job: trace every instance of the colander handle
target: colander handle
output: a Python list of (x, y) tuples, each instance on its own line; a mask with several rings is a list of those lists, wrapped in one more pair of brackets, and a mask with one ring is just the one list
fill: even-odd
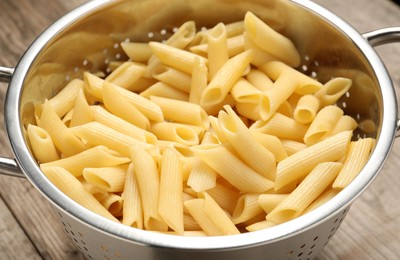
[[(393, 43), (400, 43), (400, 27), (388, 27), (390, 28), (385, 28), (373, 31), (363, 34), (363, 37), (374, 47), (386, 44)], [(400, 118), (398, 118), (397, 123), (397, 132), (396, 137), (400, 137)]]
[[(1, 174), (18, 177), (25, 177), (25, 176), (22, 172), (15, 159), (8, 158), (4, 157), (0, 157), (0, 174)], [(3, 82), (8, 83), (11, 79), (14, 72), (14, 68), (0, 66), (0, 82)]]

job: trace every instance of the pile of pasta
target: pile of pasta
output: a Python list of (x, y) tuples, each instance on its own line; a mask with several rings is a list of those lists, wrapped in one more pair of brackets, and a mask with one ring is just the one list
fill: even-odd
[(334, 78), (323, 84), (295, 69), (301, 62), (300, 54), (291, 40), (274, 30), (249, 11), (243, 21), (227, 24), (220, 23), (212, 28), (197, 31), (194, 21), (185, 22), (164, 42), (124, 42), (120, 44), (130, 60), (110, 63), (110, 73), (84, 73), (83, 78), (70, 81), (58, 94), (35, 107), (36, 125), (27, 125), (27, 134), (33, 153), (43, 172), (53, 184), (73, 200), (90, 210), (104, 217), (128, 226), (153, 231), (192, 236), (211, 236), (230, 235), (267, 228), (290, 220), (309, 212), (332, 198), (355, 178), (367, 161), (375, 142), (373, 138), (360, 138), (352, 142), (353, 131), (358, 127), (356, 121), (335, 104), (351, 88), (352, 80), (345, 78)]

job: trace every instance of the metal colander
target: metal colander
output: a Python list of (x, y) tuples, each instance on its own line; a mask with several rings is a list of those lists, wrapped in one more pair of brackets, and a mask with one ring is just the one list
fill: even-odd
[[(128, 1), (96, 0), (74, 10), (49, 27), (32, 45), (23, 56), (16, 68), (0, 68), (0, 79), (10, 81), (5, 104), (5, 120), (8, 134), (16, 159), (1, 158), (0, 167), (5, 174), (26, 176), (31, 182), (53, 205), (67, 234), (88, 259), (294, 259), (312, 259), (318, 254), (338, 229), (351, 204), (378, 174), (391, 148), (398, 126), (396, 98), (390, 78), (384, 66), (371, 46), (394, 41), (400, 39), (400, 28), (392, 28), (361, 35), (341, 19), (311, 1), (301, 0), (134, 0)], [(227, 23), (242, 20), (246, 11), (251, 11), (278, 31), (291, 39), (297, 47), (302, 57), (301, 71), (325, 82), (334, 76), (350, 77), (354, 83), (350, 91), (338, 103), (347, 113), (357, 119), (361, 126), (356, 135), (377, 137), (377, 144), (367, 164), (357, 178), (345, 189), (329, 202), (317, 209), (292, 221), (264, 230), (237, 235), (221, 237), (184, 237), (161, 234), (127, 227), (102, 218), (77, 204), (54, 187), (41, 172), (28, 147), (24, 134), (24, 126), (33, 121), (33, 104), (53, 96), (70, 80), (81, 76), (83, 71), (106, 72), (109, 62), (126, 59), (118, 44), (123, 41), (136, 41), (163, 40), (178, 26), (188, 20), (194, 20), (199, 27), (210, 27), (220, 22)]]

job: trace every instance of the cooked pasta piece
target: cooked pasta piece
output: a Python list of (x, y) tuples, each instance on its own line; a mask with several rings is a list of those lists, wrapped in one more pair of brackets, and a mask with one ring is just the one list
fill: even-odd
[(333, 105), (334, 104), (349, 90), (352, 84), (352, 80), (347, 78), (337, 77), (339, 78), (334, 78), (329, 81), (323, 85), (323, 86), (319, 91), (315, 93), (315, 96), (320, 100), (321, 106)]
[(263, 212), (263, 209), (259, 206), (258, 201), (259, 194), (244, 194), (239, 198), (235, 209), (233, 213), (232, 218), (233, 222), (236, 224), (242, 223), (251, 219)]
[(333, 188), (329, 188), (324, 192), (316, 199), (304, 210), (303, 214), (305, 214), (321, 206), (330, 200), (337, 195), (340, 191)]
[(161, 82), (157, 82), (146, 89), (140, 93), (140, 95), (146, 98), (150, 98), (152, 96), (156, 96), (174, 99), (177, 100), (187, 101), (189, 100), (189, 96), (188, 94), (173, 87), (165, 83)]
[(173, 35), (166, 40), (165, 44), (168, 45), (178, 48), (183, 49), (192, 42), (195, 36), (196, 32), (196, 26), (194, 22), (193, 21), (190, 21), (183, 23)]
[(83, 90), (80, 90), (75, 100), (73, 111), (78, 111), (80, 112), (73, 113), (70, 122), (69, 127), (71, 127), (87, 123), (91, 121), (93, 121), (93, 112), (90, 107), (86, 98)]
[(260, 102), (262, 100), (264, 93), (251, 84), (250, 82), (243, 78), (242, 78), (237, 81), (237, 82), (233, 87), (230, 93), (235, 100), (236, 102), (243, 103), (251, 103), (256, 104)]
[(124, 52), (130, 59), (131, 60), (135, 62), (147, 62), (151, 56), (152, 55), (152, 51), (148, 44), (147, 43), (131, 42), (123, 42), (119, 45), (121, 45), (122, 49)]
[(288, 155), (283, 145), (281, 140), (277, 137), (272, 135), (264, 134), (259, 132), (251, 131), (252, 134), (258, 142), (271, 152), (274, 156), (276, 161), (279, 162), (288, 157)]
[[(128, 61), (129, 62), (125, 62), (105, 78), (106, 81), (127, 89), (130, 89), (132, 85), (133, 85), (144, 75), (145, 71), (145, 66), (141, 64)], [(103, 97), (104, 99), (104, 94)]]
[(304, 95), (299, 99), (297, 104), (294, 110), (294, 114), (293, 116), (296, 121), (303, 124), (308, 124), (312, 122), (316, 116), (319, 110), (320, 106), (320, 102), (318, 98), (315, 97), (317, 96), (311, 95)]
[(334, 180), (338, 174), (343, 165), (337, 162), (325, 162), (319, 164), (312, 170), (292, 193), (280, 203), (267, 215), (266, 219), (276, 223), (281, 223), (292, 219), (299, 216)]
[(106, 218), (116, 222), (119, 222), (111, 213), (104, 208), (100, 202), (98, 202), (94, 196), (86, 190), (79, 180), (75, 178), (72, 174), (65, 169), (57, 166), (48, 166), (44, 167), (40, 167), (42, 171), (51, 182), (62, 192), (70, 198), (82, 206), (99, 215)]
[(207, 192), (218, 204), (219, 205), (230, 214), (232, 215), (237, 204), (238, 198), (239, 200), (240, 194), (238, 190), (237, 192), (237, 189), (229, 187), (229, 185), (224, 184), (226, 183), (221, 183), (221, 180), (217, 180), (220, 181), (216, 183), (215, 187), (208, 190), (207, 191)]
[(318, 164), (324, 162), (333, 162), (338, 160), (345, 156), (348, 144), (350, 143), (350, 139), (352, 135), (352, 131), (345, 131), (306, 148), (292, 155), (277, 164), (277, 173), (275, 181), (275, 191), (292, 182), (302, 178)]
[(209, 30), (209, 32), (207, 36), (208, 48), (207, 56), (208, 60), (208, 65), (210, 77), (212, 79), (221, 67), (228, 61), (229, 57), (228, 47), (227, 42), (227, 33), (225, 25), (222, 23), (216, 24), (216, 26)]
[(109, 193), (104, 190), (94, 186), (91, 184), (90, 184), (83, 179), (84, 180), (81, 180), (82, 185), (84, 186), (86, 190), (90, 193), (100, 202), (106, 199), (109, 195)]
[(273, 82), (266, 74), (261, 71), (257, 69), (253, 69), (246, 75), (246, 79), (254, 86), (258, 89), (262, 91), (264, 91), (273, 86)]
[(213, 217), (211, 217), (206, 213), (205, 208), (205, 199), (191, 199), (193, 200), (188, 200), (184, 202), (184, 205), (186, 209), (190, 214), (196, 221), (204, 232), (209, 236), (219, 236), (223, 234), (212, 220)]
[(58, 116), (61, 118), (69, 111), (71, 110), (74, 105), (75, 101), (76, 98), (80, 90), (84, 89), (84, 81), (83, 81), (79, 79), (75, 79), (71, 81), (57, 94), (48, 101), (51, 105)]
[(157, 138), (164, 140), (176, 142), (186, 145), (194, 145), (199, 144), (199, 137), (197, 132), (195, 128), (189, 125), (182, 124), (178, 123), (164, 122), (161, 122), (152, 124), (150, 131), (157, 136)]
[(282, 139), (284, 140), (281, 140), (282, 144), (284, 147), (288, 155), (289, 156), (294, 154), (308, 147), (307, 145), (306, 145), (302, 142), (295, 141), (286, 139)]
[(254, 232), (254, 231), (266, 229), (270, 227), (276, 226), (277, 224), (271, 221), (265, 220), (253, 224), (246, 227), (246, 230), (250, 232)]
[(175, 88), (188, 94), (190, 91), (191, 83), (191, 79), (190, 75), (173, 68), (161, 65), (155, 68), (152, 72), (152, 76), (156, 79)]
[(123, 165), (116, 166), (110, 167), (99, 167), (93, 168), (85, 167), (83, 170), (83, 176), (86, 181), (94, 186), (102, 189), (108, 192), (112, 192), (114, 193), (123, 191), (125, 181), (128, 167), (128, 163)]
[(141, 229), (143, 228), (143, 216), (142, 203), (140, 195), (139, 187), (136, 178), (135, 173), (134, 164), (131, 163), (128, 168), (124, 185), (124, 190), (122, 195), (123, 201), (123, 213), (122, 224), (129, 226), (135, 227)]
[(105, 208), (110, 212), (113, 216), (118, 217), (122, 216), (123, 204), (123, 200), (121, 196), (114, 193), (109, 193), (109, 196), (100, 202), (103, 206)]
[(359, 125), (355, 119), (350, 116), (346, 115), (344, 115), (340, 117), (331, 131), (328, 135), (331, 136), (344, 131), (355, 130)]
[(259, 194), (258, 200), (257, 202), (260, 207), (268, 214), (281, 202), (289, 196), (288, 194), (261, 194), (260, 196)]
[[(230, 58), (244, 51), (244, 47), (245, 43), (243, 33), (238, 35), (227, 38), (227, 42), (228, 54), (229, 58)], [(190, 51), (205, 57), (207, 57), (209, 50), (209, 45), (208, 43), (205, 43), (190, 47)]]
[(27, 128), (27, 132), (32, 151), (35, 157), (39, 163), (44, 163), (52, 161), (59, 160), (60, 157), (54, 144), (50, 136), (46, 130), (40, 127), (30, 124), (29, 124)]

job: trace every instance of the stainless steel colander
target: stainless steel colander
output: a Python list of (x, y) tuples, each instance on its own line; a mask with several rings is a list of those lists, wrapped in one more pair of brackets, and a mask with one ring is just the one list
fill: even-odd
[[(400, 40), (400, 28), (390, 28), (361, 35), (348, 24), (325, 9), (310, 1), (304, 0), (130, 0), (122, 1), (96, 0), (74, 10), (49, 27), (29, 48), (15, 68), (0, 67), (0, 80), (10, 81), (5, 104), (5, 120), (9, 138), (16, 159), (0, 158), (0, 167), (5, 174), (27, 177), (31, 182), (53, 205), (66, 232), (79, 249), (90, 259), (312, 259), (320, 252), (339, 227), (351, 204), (374, 179), (383, 165), (389, 153), (398, 128), (397, 106), (393, 87), (388, 73), (372, 46)], [(110, 61), (126, 59), (118, 44), (125, 40), (136, 41), (162, 40), (184, 21), (195, 20), (199, 28), (212, 26), (220, 22), (230, 22), (242, 20), (246, 11), (251, 11), (294, 42), (302, 55), (302, 65), (298, 68), (324, 82), (334, 76), (346, 76), (354, 81), (352, 89), (338, 104), (364, 126), (356, 135), (377, 137), (377, 143), (369, 161), (360, 174), (350, 185), (329, 202), (317, 209), (292, 221), (264, 230), (239, 235), (220, 237), (184, 237), (160, 234), (127, 227), (102, 218), (77, 204), (54, 187), (41, 172), (28, 147), (24, 133), (24, 127), (33, 120), (33, 104), (55, 95), (69, 80), (81, 76), (83, 71), (104, 71)]]

